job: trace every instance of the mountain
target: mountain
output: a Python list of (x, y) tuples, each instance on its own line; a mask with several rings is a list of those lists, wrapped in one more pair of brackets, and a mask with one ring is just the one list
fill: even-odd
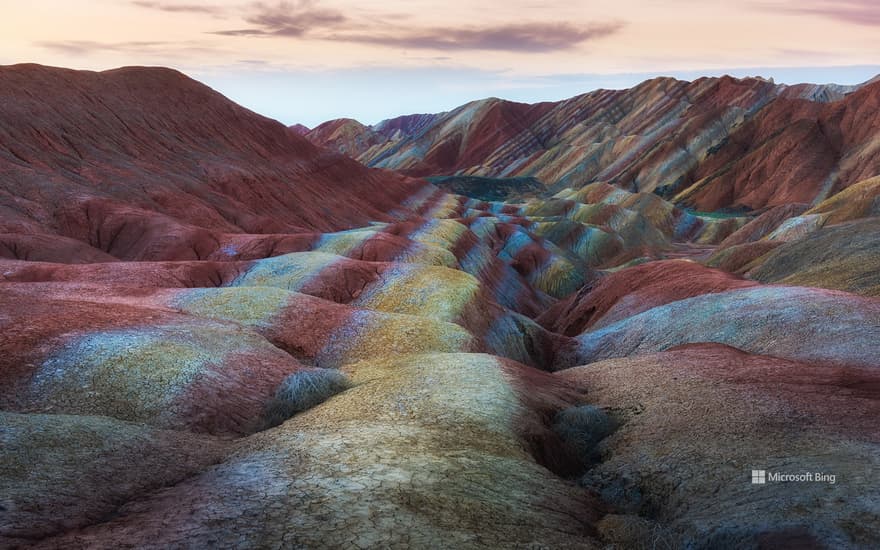
[[(358, 163), (317, 148), (285, 126), (240, 107), (209, 88), (173, 70), (157, 68), (126, 68), (99, 73), (66, 70), (32, 65), (0, 67), (0, 233), (17, 234), (16, 245), (22, 255), (47, 236), (57, 236), (54, 247), (67, 249), (55, 255), (74, 261), (103, 253), (122, 259), (170, 259), (203, 257), (215, 250), (225, 234), (262, 234), (341, 229), (376, 220), (390, 220), (386, 213), (426, 184), (386, 172), (366, 169)], [(325, 200), (331, 188), (333, 201)]]
[(880, 100), (880, 83), (867, 83), (859, 88), (831, 85), (778, 85), (763, 79), (721, 77), (687, 82), (660, 77), (626, 90), (600, 90), (559, 102), (528, 105), (493, 98), (471, 102), (445, 114), (401, 116), (369, 128), (351, 120), (328, 122), (305, 135), (316, 144), (347, 153), (367, 165), (398, 170), (416, 176), (468, 175), (496, 178), (535, 177), (552, 191), (602, 181), (633, 191), (656, 192), (678, 204), (703, 211), (726, 209), (759, 209), (792, 202), (815, 203), (877, 172), (880, 165), (876, 151), (880, 133), (877, 105)]
[(289, 128), (296, 133), (303, 136), (309, 132), (310, 130), (308, 127), (301, 124), (295, 124), (289, 127)]
[[(589, 114), (594, 136), (605, 136), (609, 166), (624, 174), (676, 147), (669, 135), (705, 134), (698, 149), (731, 137), (693, 171), (724, 158), (736, 172), (763, 158), (766, 185), (730, 174), (742, 198), (782, 183), (761, 211), (698, 212), (659, 196), (644, 177), (645, 190), (570, 177), (557, 182), (550, 194), (535, 177), (452, 176), (423, 180), (371, 167), (310, 143), (293, 130), (244, 109), (195, 81), (168, 69), (130, 68), (98, 73), (15, 65), (0, 72), (0, 548), (62, 548), (873, 548), (880, 539), (876, 474), (880, 469), (880, 174), (871, 173), (873, 89), (785, 88), (761, 80), (654, 81), (639, 92), (596, 92), (607, 101)], [(566, 124), (573, 136), (587, 127), (563, 118), (558, 104), (522, 105), (475, 103), (470, 126), (460, 117), (414, 115), (367, 128), (353, 121), (337, 121), (311, 130), (346, 148), (439, 135), (440, 119), (460, 130), (470, 163), (500, 166), (512, 135), (541, 155), (547, 134), (529, 134), (528, 129)], [(823, 139), (853, 153), (841, 157), (840, 177), (866, 178), (813, 204), (783, 182), (811, 142), (793, 139), (809, 117), (822, 121)], [(520, 199), (496, 200), (504, 184), (515, 186)], [(691, 163), (686, 155), (658, 171), (671, 174)], [(716, 188), (706, 182), (690, 191), (695, 197)], [(774, 475), (814, 476), (782, 484)], [(754, 143), (774, 127), (794, 128)]]

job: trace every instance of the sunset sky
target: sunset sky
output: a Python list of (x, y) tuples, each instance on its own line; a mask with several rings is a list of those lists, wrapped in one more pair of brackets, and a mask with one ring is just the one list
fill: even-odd
[(618, 89), (659, 74), (686, 77), (725, 74), (770, 76), (781, 82), (859, 83), (880, 73), (880, 2), (874, 0), (639, 0), (544, 2), (529, 0), (440, 1), (416, 0), (313, 0), (249, 2), (232, 0), (1, 0), (0, 64), (28, 62), (95, 70), (128, 65), (163, 65), (180, 69), (252, 109), (287, 123), (301, 122), (311, 126), (331, 118), (349, 116), (370, 124), (402, 113), (443, 111), (472, 99), (494, 96), (529, 102), (567, 97), (601, 87)]

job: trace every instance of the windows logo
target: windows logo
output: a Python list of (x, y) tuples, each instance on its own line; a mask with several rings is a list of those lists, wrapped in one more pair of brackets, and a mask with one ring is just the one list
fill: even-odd
[(752, 470), (751, 475), (751, 484), (766, 484), (766, 470)]

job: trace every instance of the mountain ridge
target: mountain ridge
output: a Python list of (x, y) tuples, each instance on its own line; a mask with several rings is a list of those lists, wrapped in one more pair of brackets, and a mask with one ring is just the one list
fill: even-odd
[[(837, 115), (833, 106), (810, 113), (800, 107), (802, 100), (815, 106), (839, 104), (854, 94), (867, 89), (871, 98), (880, 94), (876, 81), (854, 86), (800, 84), (780, 86), (764, 78), (703, 77), (690, 82), (667, 77), (651, 79), (625, 90), (597, 90), (556, 102), (527, 104), (491, 98), (469, 102), (449, 112), (419, 116), (419, 128), (391, 133), (379, 131), (415, 115), (391, 118), (369, 127), (351, 119), (328, 120), (305, 135), (316, 144), (347, 153), (367, 165), (394, 169), (415, 176), (537, 177), (550, 191), (604, 180), (632, 191), (654, 191), (702, 211), (726, 208), (758, 209), (785, 203), (790, 197), (784, 193), (753, 193), (749, 188), (739, 197), (740, 190), (751, 187), (748, 181), (727, 181), (723, 166), (712, 165), (710, 157), (717, 154), (734, 161), (737, 134), (747, 122), (763, 118), (765, 110), (779, 120), (779, 110), (801, 114), (803, 127), (811, 116), (819, 124), (831, 125)], [(827, 187), (836, 191), (856, 182), (878, 167), (873, 160), (861, 158), (864, 168), (837, 180), (834, 170), (826, 164), (799, 171), (798, 178), (806, 179), (808, 189), (795, 198), (801, 202), (821, 201), (820, 191)], [(800, 157), (821, 156), (830, 147), (821, 136), (812, 136), (814, 142), (800, 149)], [(777, 139), (776, 133), (798, 134), (798, 128), (762, 128), (757, 140)], [(746, 176), (763, 169), (757, 161), (736, 171)], [(810, 138), (810, 130), (800, 127), (801, 138)], [(779, 177), (790, 188), (794, 178)], [(880, 133), (875, 124), (866, 124), (872, 132)], [(787, 126), (797, 125), (797, 120), (785, 122)], [(720, 183), (706, 186), (720, 176)], [(788, 146), (782, 139), (779, 148)]]

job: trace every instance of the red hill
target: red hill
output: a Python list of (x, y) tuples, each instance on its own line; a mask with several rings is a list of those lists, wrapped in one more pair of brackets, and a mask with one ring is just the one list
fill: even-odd
[(216, 243), (219, 233), (289, 233), (305, 228), (325, 231), (361, 225), (372, 220), (388, 220), (387, 212), (425, 183), (369, 168), (318, 148), (287, 127), (238, 106), (211, 89), (171, 69), (134, 67), (97, 73), (19, 64), (0, 68), (0, 233), (55, 234), (72, 238), (119, 257), (162, 259), (200, 257)]

